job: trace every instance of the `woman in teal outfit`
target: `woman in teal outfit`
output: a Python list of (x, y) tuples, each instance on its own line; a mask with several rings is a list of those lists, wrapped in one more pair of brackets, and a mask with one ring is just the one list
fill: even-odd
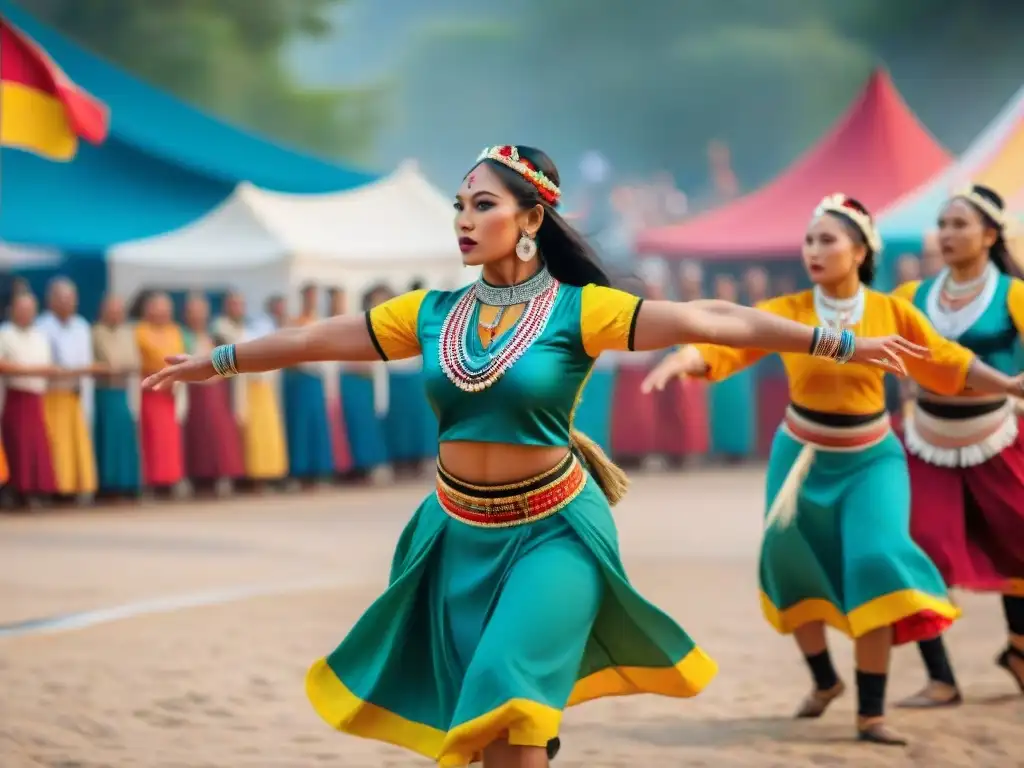
[[(710, 405), (711, 451), (716, 458), (731, 461), (740, 461), (751, 456), (755, 449), (757, 419), (755, 406), (756, 398), (756, 371), (751, 368), (739, 372), (725, 380), (711, 384), (709, 395)], [(739, 298), (736, 281), (728, 275), (721, 275), (715, 279), (715, 297), (720, 300), (737, 303)]]
[[(564, 707), (601, 697), (645, 693), (688, 698), (700, 692), (714, 676), (717, 667), (673, 620), (642, 598), (631, 585), (622, 567), (610, 506), (625, 492), (625, 478), (591, 440), (571, 428), (573, 406), (596, 357), (606, 350), (657, 349), (693, 340), (808, 353), (814, 329), (751, 309), (714, 302), (647, 302), (613, 289), (585, 243), (556, 212), (559, 177), (551, 160), (538, 150), (501, 145), (484, 151), (456, 196), (456, 228), (465, 264), (482, 266), (482, 279), (456, 292), (413, 290), (377, 307), (358, 319), (342, 316), (217, 350), (209, 356), (168, 358), (169, 367), (147, 379), (146, 388), (164, 389), (176, 382), (285, 367), (312, 360), (388, 360), (422, 356), (427, 393), (438, 416), (440, 449), (435, 490), (423, 501), (398, 542), (387, 590), (365, 613), (338, 648), (311, 666), (306, 691), (317, 712), (336, 729), (406, 747), (447, 766), (464, 766), (481, 757), (487, 768), (541, 768), (554, 750)], [(901, 357), (923, 352), (897, 336), (853, 342), (851, 333), (828, 354), (899, 368)]]
[[(885, 406), (882, 372), (854, 365), (835, 368), (809, 356), (783, 355), (792, 400), (771, 448), (766, 483), (767, 509), (760, 567), (761, 599), (764, 616), (779, 633), (793, 634), (812, 674), (814, 687), (797, 712), (799, 718), (817, 718), (845, 691), (828, 652), (826, 624), (854, 639), (858, 703), (857, 728), (859, 740), (886, 745), (906, 745), (906, 740), (885, 725), (884, 707), (891, 646), (938, 636), (958, 616), (938, 569), (910, 536), (910, 491), (905, 453), (890, 428)], [(803, 259), (815, 289), (762, 302), (764, 310), (810, 325), (824, 324), (859, 337), (902, 333), (931, 351), (929, 360), (907, 359), (907, 370), (914, 379), (930, 389), (952, 395), (969, 386), (979, 391), (1020, 394), (1022, 382), (999, 373), (935, 332), (926, 318), (906, 301), (869, 290), (880, 240), (869, 212), (858, 202), (841, 194), (825, 198), (814, 213), (804, 241)], [(720, 381), (765, 357), (766, 351), (699, 344), (684, 349), (653, 372), (644, 386), (660, 389), (669, 378), (682, 374)]]

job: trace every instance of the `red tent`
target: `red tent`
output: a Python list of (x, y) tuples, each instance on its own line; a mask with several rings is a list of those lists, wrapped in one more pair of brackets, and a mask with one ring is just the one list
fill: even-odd
[(793, 257), (815, 206), (823, 196), (840, 191), (857, 198), (873, 211), (878, 211), (932, 177), (951, 161), (951, 157), (917, 119), (897, 91), (887, 73), (880, 68), (873, 73), (859, 97), (827, 135), (779, 177), (758, 190), (724, 206), (677, 225), (642, 232), (637, 245), (639, 252), (674, 257), (699, 257), (725, 259), (760, 257)]

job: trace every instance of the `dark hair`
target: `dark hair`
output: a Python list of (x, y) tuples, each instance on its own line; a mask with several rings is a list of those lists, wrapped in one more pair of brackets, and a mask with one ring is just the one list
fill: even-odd
[[(540, 204), (544, 209), (544, 218), (536, 238), (540, 255), (551, 274), (558, 280), (569, 285), (582, 286), (591, 283), (609, 287), (611, 281), (592, 248), (580, 234), (557, 212), (555, 208), (541, 197), (537, 187), (516, 171), (495, 160), (483, 160), (498, 175), (504, 185), (514, 196), (522, 209), (528, 209)], [(554, 163), (548, 155), (538, 149), (526, 146), (518, 146), (519, 155), (527, 160), (556, 185), (560, 185), (560, 176)]]
[[(874, 248), (868, 243), (867, 235), (853, 218), (837, 211), (831, 210), (827, 212), (843, 225), (852, 241), (856, 244), (866, 248), (866, 257), (858, 269), (858, 276), (862, 284), (870, 286), (874, 279), (876, 269)], [(859, 201), (853, 198), (846, 197), (846, 204), (863, 214), (872, 220), (871, 212)]]
[[(1020, 271), (1010, 254), (1008, 247), (1005, 241), (1003, 227), (983, 209), (966, 197), (961, 197), (980, 217), (984, 226), (997, 231), (997, 238), (989, 250), (989, 258), (1001, 273), (1021, 277)], [(1005, 211), (1005, 203), (1002, 197), (994, 190), (986, 186), (976, 184), (971, 187), (972, 193), (982, 198), (1001, 211)]]

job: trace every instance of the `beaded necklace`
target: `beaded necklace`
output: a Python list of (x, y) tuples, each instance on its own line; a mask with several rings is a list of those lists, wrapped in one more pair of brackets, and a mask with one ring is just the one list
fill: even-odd
[(814, 291), (815, 312), (822, 323), (828, 327), (840, 330), (853, 327), (861, 321), (864, 311), (865, 296), (863, 287), (860, 287), (855, 295), (847, 299), (843, 299), (827, 296), (820, 287), (815, 286)]
[[(446, 317), (441, 327), (439, 343), (439, 363), (447, 378), (463, 392), (480, 392), (496, 383), (543, 333), (558, 292), (559, 284), (545, 268), (526, 281), (517, 285), (504, 287), (492, 286), (480, 280), (462, 296)], [(496, 329), (504, 308), (518, 304), (526, 304), (522, 315), (506, 341), (490, 344), (482, 355), (473, 354), (470, 344), (470, 334), (477, 331), (472, 319), (477, 315), (479, 305), (486, 304), (499, 307), (499, 316), (485, 328)]]

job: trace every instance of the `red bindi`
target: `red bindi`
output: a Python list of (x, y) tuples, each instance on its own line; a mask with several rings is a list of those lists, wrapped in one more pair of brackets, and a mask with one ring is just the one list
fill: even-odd
[(468, 182), (467, 186), (470, 190), (471, 189), (475, 181), (476, 177), (475, 173), (470, 175), (468, 178)]

